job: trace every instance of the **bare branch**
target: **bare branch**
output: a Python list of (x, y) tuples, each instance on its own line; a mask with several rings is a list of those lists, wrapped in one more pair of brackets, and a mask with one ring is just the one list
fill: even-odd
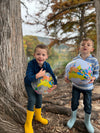
[(80, 4), (74, 5), (73, 6), (62, 9), (63, 10), (59, 12), (50, 18), (48, 21), (50, 21), (58, 15), (67, 10), (73, 9), (79, 7), (84, 6), (82, 5), (94, 4), (94, 1), (88, 1), (90, 2), (85, 2)]
[(33, 16), (29, 14), (28, 9), (28, 8), (25, 4), (25, 3), (21, 1), (21, 4), (25, 7), (27, 15), (31, 17), (33, 17)]

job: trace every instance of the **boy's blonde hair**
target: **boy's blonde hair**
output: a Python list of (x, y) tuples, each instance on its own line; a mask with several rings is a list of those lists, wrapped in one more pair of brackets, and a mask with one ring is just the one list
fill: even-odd
[(47, 52), (48, 55), (49, 53), (48, 46), (43, 44), (38, 44), (35, 48), (34, 53), (35, 53), (37, 48), (45, 49)]
[(94, 43), (92, 39), (88, 38), (83, 38), (80, 44), (80, 45), (85, 41), (91, 41), (92, 43), (93, 48), (94, 47)]

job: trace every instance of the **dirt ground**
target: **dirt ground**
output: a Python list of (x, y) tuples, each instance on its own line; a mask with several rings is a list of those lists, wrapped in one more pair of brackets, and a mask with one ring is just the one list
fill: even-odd
[[(84, 122), (84, 111), (83, 108), (84, 108), (83, 103), (82, 96), (81, 94), (80, 101), (80, 102), (78, 110), (78, 115), (77, 119), (79, 124), (77, 127), (77, 125), (70, 130), (66, 125), (67, 122), (70, 117), (70, 113), (71, 99), (71, 84), (66, 84), (64, 80), (64, 78), (59, 78), (58, 81), (58, 85), (57, 89), (56, 89), (52, 92), (46, 95), (43, 95), (43, 102), (42, 107), (43, 111), (42, 112), (42, 116), (47, 119), (48, 119), (49, 122), (48, 125), (43, 125), (40, 123), (33, 120), (33, 124), (34, 132), (37, 133), (85, 133), (83, 132), (88, 133), (86, 130), (83, 122)], [(91, 122), (95, 128), (95, 132), (98, 133), (100, 132), (100, 83), (95, 83), (95, 90), (94, 88), (93, 93), (92, 100), (93, 98), (92, 107), (92, 113), (93, 111), (91, 118)], [(60, 111), (64, 110), (64, 112), (68, 111), (63, 109), (63, 108), (67, 109), (67, 108), (69, 109), (69, 113), (68, 115), (64, 113), (65, 114), (57, 112), (53, 111), (56, 110), (56, 106), (60, 107)], [(51, 108), (51, 112), (49, 109), (48, 111), (49, 106)], [(83, 124), (79, 123), (79, 121), (83, 121), (82, 123)], [(45, 108), (47, 108), (48, 109), (46, 111)], [(96, 130), (97, 129), (99, 130)]]

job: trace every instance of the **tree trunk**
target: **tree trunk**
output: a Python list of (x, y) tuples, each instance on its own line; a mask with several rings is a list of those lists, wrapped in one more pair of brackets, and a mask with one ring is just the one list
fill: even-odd
[[(25, 93), (24, 86), (24, 82), (23, 82), (25, 70), (26, 63), (25, 58), (23, 45), (22, 38), (22, 32), (21, 15), (20, 0), (0, 0), (0, 133), (7, 133), (11, 132), (11, 133), (17, 130), (18, 130), (18, 125), (15, 126), (11, 124), (14, 120), (18, 122), (16, 123), (24, 123), (25, 119), (25, 109), (20, 105), (24, 97), (24, 91)], [(20, 133), (20, 129), (19, 132)]]
[(97, 28), (96, 27), (97, 31), (97, 57), (100, 65), (100, 0), (95, 0), (95, 4), (96, 12), (96, 26)]
[(23, 79), (25, 67), (24, 62), (25, 59), (23, 46), (22, 39), (22, 27), (21, 23), (20, 6), (20, 0), (8, 0), (4, 1), (2, 0), (0, 3), (0, 27), (1, 25), (0, 31), (1, 29), (0, 36), (0, 73), (0, 77), (3, 81), (5, 86), (6, 86), (7, 91), (9, 91), (12, 96), (17, 100), (19, 100), (21, 97), (23, 93)]

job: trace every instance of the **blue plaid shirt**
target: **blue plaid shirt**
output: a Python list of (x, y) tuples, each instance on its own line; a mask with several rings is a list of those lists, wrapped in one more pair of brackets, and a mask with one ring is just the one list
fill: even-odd
[[(84, 60), (86, 61), (90, 63), (91, 63), (93, 71), (93, 77), (95, 77), (97, 79), (99, 76), (99, 67), (98, 60), (90, 54), (90, 56), (89, 56)], [(79, 84), (81, 85), (73, 83), (72, 84), (80, 89), (87, 90), (92, 90), (93, 88), (93, 83), (89, 84)], [(82, 59), (82, 56), (81, 58), (80, 53), (78, 56), (73, 59), (74, 60), (78, 59)]]
[[(31, 85), (31, 81), (32, 82), (36, 81), (36, 75), (41, 69), (41, 68), (38, 64), (36, 60), (37, 59), (32, 59), (34, 60), (31, 60), (28, 64), (26, 72), (26, 77), (25, 75), (24, 81), (26, 85)], [(54, 80), (54, 84), (57, 84), (57, 80), (51, 68), (49, 63), (45, 61), (43, 64), (42, 68), (44, 68), (42, 69), (47, 71), (45, 72), (49, 72), (52, 76)]]

